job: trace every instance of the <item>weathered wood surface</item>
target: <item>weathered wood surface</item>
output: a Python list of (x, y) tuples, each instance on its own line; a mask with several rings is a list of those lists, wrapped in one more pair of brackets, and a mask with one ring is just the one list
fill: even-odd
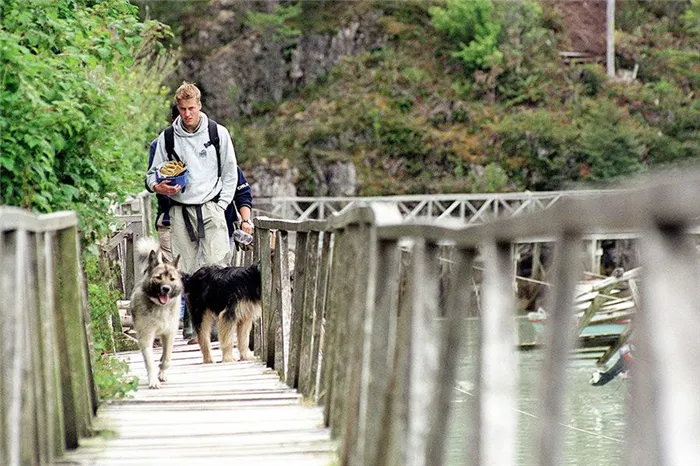
[[(698, 464), (700, 406), (697, 402), (699, 365), (691, 360), (700, 348), (698, 258), (687, 234), (697, 233), (700, 214), (700, 171), (689, 171), (631, 183), (627, 189), (601, 197), (561, 199), (543, 211), (492, 220), (479, 225), (430, 220), (403, 222), (376, 205), (345, 210), (328, 218), (325, 224), (256, 218), (258, 229), (291, 232), (319, 231), (333, 239), (330, 254), (322, 259), (330, 262), (326, 290), (319, 396), (317, 401), (325, 406), (324, 420), (340, 443), (341, 464), (356, 466), (444, 465), (444, 441), (452, 409), (450, 393), (455, 384), (455, 356), (467, 340), (478, 341), (476, 433), (464, 439), (470, 456), (458, 464), (509, 465), (516, 464), (517, 431), (515, 353), (513, 252), (519, 243), (546, 240), (556, 243), (552, 284), (547, 294), (551, 312), (538, 401), (539, 419), (535, 437), (540, 465), (560, 465), (563, 443), (560, 425), (567, 395), (566, 372), (578, 329), (571, 313), (572, 305), (590, 307), (589, 299), (600, 301), (599, 312), (589, 316), (591, 322), (604, 312), (607, 319), (631, 305), (602, 287), (584, 300), (576, 300), (576, 283), (584, 276), (583, 264), (598, 256), (598, 243), (589, 245), (588, 256), (581, 247), (584, 239), (600, 240), (604, 235), (641, 239), (640, 260), (652, 264), (640, 278), (645, 284), (642, 302), (633, 298), (637, 327), (633, 400), (625, 458), (627, 465)], [(453, 248), (470, 269), (478, 254), (486, 269), (475, 278), (464, 270), (444, 276), (434, 257), (444, 245)], [(458, 323), (460, 315), (481, 318), (479, 335), (468, 335)], [(308, 302), (297, 295), (296, 305), (306, 308)], [(391, 260), (392, 253), (401, 250), (401, 261)], [(449, 311), (449, 307), (458, 301), (458, 311)], [(435, 308), (436, 300), (448, 309)], [(439, 259), (454, 264), (448, 256)]]
[[(67, 454), (55, 465), (163, 465), (226, 464), (262, 466), (267, 465), (330, 465), (335, 459), (335, 445), (323, 423), (322, 408), (304, 404), (300, 394), (285, 385), (275, 371), (256, 361), (203, 365), (198, 345), (188, 345), (178, 338), (167, 382), (158, 390), (149, 390), (146, 385), (146, 373), (141, 354), (136, 351), (119, 355), (130, 364), (130, 374), (140, 378), (139, 388), (130, 399), (113, 402), (100, 407), (94, 425), (101, 435), (88, 439), (82, 439), (80, 448)], [(214, 344), (214, 359), (220, 360), (219, 344)], [(155, 357), (160, 358), (160, 349), (155, 349)]]
[(0, 465), (47, 464), (77, 443), (79, 436), (89, 433), (96, 403), (90, 358), (88, 353), (90, 317), (83, 297), (84, 285), (79, 263), (78, 220), (74, 212), (60, 212), (44, 215), (36, 215), (18, 208), (0, 206), (0, 342)]

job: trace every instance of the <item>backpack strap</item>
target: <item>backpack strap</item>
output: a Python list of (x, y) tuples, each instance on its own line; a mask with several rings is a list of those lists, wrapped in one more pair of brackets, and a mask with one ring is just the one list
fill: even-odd
[(221, 171), (220, 148), (220, 142), (218, 132), (218, 125), (216, 121), (209, 119), (208, 122), (208, 131), (210, 140), (210, 144), (214, 146), (216, 153), (217, 157), (218, 169), (218, 177), (221, 178)]
[[(218, 132), (218, 125), (214, 120), (210, 119), (208, 121), (208, 131), (210, 142), (204, 146), (213, 145), (215, 149), (217, 157), (218, 173), (218, 178), (222, 177), (221, 176), (220, 143)], [(171, 124), (164, 132), (165, 148), (169, 160), (174, 160), (181, 162), (180, 158), (174, 150), (174, 128)]]
[(165, 129), (164, 133), (165, 147), (166, 153), (169, 160), (175, 160), (181, 162), (180, 158), (177, 154), (174, 149), (174, 128), (171, 124), (169, 127)]

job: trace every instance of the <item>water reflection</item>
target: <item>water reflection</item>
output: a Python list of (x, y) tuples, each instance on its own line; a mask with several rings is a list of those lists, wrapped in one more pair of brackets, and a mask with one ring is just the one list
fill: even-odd
[[(567, 372), (568, 389), (565, 416), (561, 427), (564, 434), (564, 445), (562, 465), (601, 466), (616, 466), (622, 464), (628, 391), (623, 380), (618, 378), (603, 386), (595, 387), (588, 383), (595, 365), (593, 360), (571, 360)], [(535, 465), (536, 457), (534, 444), (537, 419), (537, 393), (543, 352), (536, 350), (518, 353), (519, 381), (518, 424), (518, 440), (517, 451), (518, 465), (524, 466)], [(467, 446), (476, 433), (472, 429), (475, 406), (474, 391), (475, 353), (473, 349), (467, 353), (472, 354), (463, 358), (454, 399), (455, 414), (452, 419), (448, 443), (448, 465), (465, 465), (472, 464), (469, 460), (471, 455)]]

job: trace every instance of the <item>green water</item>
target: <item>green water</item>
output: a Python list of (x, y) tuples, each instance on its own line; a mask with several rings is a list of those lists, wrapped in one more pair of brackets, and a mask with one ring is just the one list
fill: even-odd
[[(590, 375), (595, 368), (594, 360), (571, 360), (567, 372), (568, 389), (565, 415), (561, 427), (564, 438), (564, 448), (561, 466), (616, 466), (622, 464), (627, 406), (629, 394), (626, 382), (618, 377), (602, 387), (594, 387), (589, 384)], [(534, 446), (537, 422), (537, 396), (540, 368), (544, 353), (538, 351), (518, 352), (519, 382), (517, 464), (523, 466), (535, 465), (537, 459)], [(474, 433), (470, 426), (475, 404), (473, 392), (475, 366), (473, 358), (465, 357), (460, 368), (459, 380), (463, 390), (455, 391), (454, 406), (455, 410), (448, 439), (448, 465), (471, 465), (467, 439), (473, 438)]]

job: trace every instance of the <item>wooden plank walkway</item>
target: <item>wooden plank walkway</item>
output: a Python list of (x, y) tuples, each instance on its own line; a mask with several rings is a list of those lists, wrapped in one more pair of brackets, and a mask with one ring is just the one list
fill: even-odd
[[(102, 434), (82, 441), (80, 448), (66, 454), (56, 465), (167, 465), (226, 464), (263, 466), (284, 465), (327, 466), (336, 464), (336, 450), (329, 431), (323, 424), (323, 408), (304, 402), (299, 394), (280, 381), (278, 375), (258, 361), (203, 365), (198, 345), (188, 345), (179, 338), (175, 345), (172, 364), (168, 372), (168, 381), (158, 390), (148, 390), (146, 383), (146, 371), (140, 352), (119, 353), (130, 365), (130, 374), (139, 377), (139, 388), (130, 399), (111, 402), (100, 407), (93, 426)], [(221, 354), (216, 342), (214, 354), (215, 360), (220, 360)], [(160, 348), (153, 351), (160, 358)]]

